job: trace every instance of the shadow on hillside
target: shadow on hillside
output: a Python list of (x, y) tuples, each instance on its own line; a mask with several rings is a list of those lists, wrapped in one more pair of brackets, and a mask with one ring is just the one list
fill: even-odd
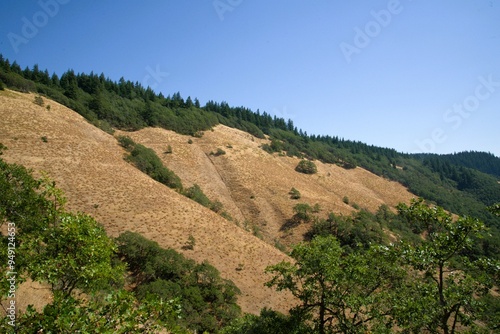
[(289, 219), (288, 218), (282, 226), (281, 225), (280, 231), (286, 231), (290, 229), (294, 228), (298, 226), (302, 223), (302, 219), (301, 219), (295, 215)]

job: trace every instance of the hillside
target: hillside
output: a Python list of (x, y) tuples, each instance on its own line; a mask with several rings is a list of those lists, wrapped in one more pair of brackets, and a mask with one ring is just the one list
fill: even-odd
[[(101, 74), (76, 73), (70, 68), (59, 77), (56, 73), (50, 76), (48, 70), (43, 71), (36, 65), (22, 69), (16, 61), (11, 62), (0, 55), (0, 85), (20, 92), (36, 92), (74, 110), (92, 124), (109, 133), (116, 129), (127, 131), (135, 131), (149, 127), (156, 127), (195, 137), (220, 125), (241, 130), (260, 139), (270, 139), (261, 147), (266, 152), (291, 157), (306, 158), (351, 169), (361, 167), (374, 174), (401, 184), (414, 194), (438, 205), (453, 213), (478, 217), (491, 227), (500, 228), (500, 219), (487, 211), (486, 207), (500, 201), (500, 186), (494, 172), (500, 164), (500, 158), (482, 152), (464, 152), (453, 156), (427, 155), (412, 155), (398, 152), (394, 149), (380, 147), (331, 135), (308, 134), (294, 124), (292, 120), (273, 116), (266, 112), (254, 111), (243, 106), (237, 107), (231, 106), (226, 102), (207, 101), (203, 107), (197, 98), (183, 98), (179, 92), (166, 96), (140, 84), (123, 78), (116, 82)], [(495, 231), (496, 239), (500, 235)]]
[[(298, 203), (319, 204), (321, 211), (320, 215), (325, 216), (330, 212), (349, 214), (354, 209), (342, 201), (345, 196), (352, 202), (374, 212), (382, 203), (393, 207), (400, 202), (406, 202), (414, 196), (398, 183), (383, 179), (361, 168), (347, 170), (335, 165), (318, 162), (318, 173), (314, 175), (301, 174), (293, 170), (300, 160), (295, 157), (290, 157), (268, 154), (259, 147), (268, 141), (259, 139), (239, 130), (220, 125), (207, 132), (200, 138), (191, 138), (192, 144), (188, 143), (190, 136), (179, 135), (172, 131), (156, 128), (147, 128), (134, 132), (116, 132), (120, 134), (130, 136), (133, 140), (154, 149), (166, 165), (181, 177), (186, 187), (197, 183), (211, 199), (219, 200), (234, 219), (242, 225), (246, 222), (249, 228), (258, 227), (265, 241), (272, 243), (277, 240), (281, 243), (289, 245), (302, 241), (306, 226), (301, 226), (291, 231), (281, 231), (282, 224), (293, 215), (292, 207)], [(300, 191), (302, 197), (298, 200), (292, 200), (288, 193), (292, 187)], [(210, 155), (219, 148), (227, 153), (219, 156)], [(164, 153), (169, 144), (172, 148), (172, 154)]]
[[(383, 203), (393, 206), (414, 196), (398, 183), (388, 181), (361, 168), (347, 170), (337, 166), (317, 162), (319, 172), (314, 175), (305, 175), (293, 171), (299, 160), (295, 158), (268, 154), (258, 147), (266, 142), (239, 130), (220, 125), (197, 139), (159, 128), (145, 128), (139, 131), (125, 133), (138, 142), (154, 149), (166, 165), (180, 176), (185, 186), (197, 183), (212, 200), (219, 200), (237, 223), (228, 220), (146, 176), (123, 159), (125, 152), (114, 137), (93, 126), (75, 112), (53, 101), (44, 99), (44, 107), (33, 103), (35, 96), (6, 90), (0, 92), (0, 142), (9, 148), (3, 153), (6, 161), (22, 164), (38, 173), (45, 171), (67, 195), (69, 209), (90, 213), (104, 225), (110, 235), (115, 236), (126, 230), (137, 232), (165, 247), (171, 247), (198, 261), (207, 260), (219, 269), (222, 276), (232, 280), (242, 291), (239, 302), (245, 312), (257, 313), (266, 306), (285, 313), (294, 302), (291, 296), (263, 287), (265, 280), (264, 267), (290, 258), (271, 245), (276, 241), (290, 245), (301, 240), (306, 227), (300, 226), (291, 232), (280, 231), (281, 225), (293, 214), (292, 207), (298, 202), (290, 199), (288, 193), (293, 186), (303, 194), (300, 202), (320, 205), (322, 212), (348, 213), (353, 209), (342, 201), (345, 195), (350, 201), (373, 211)], [(263, 241), (244, 228), (248, 224), (257, 226), (262, 235)], [(194, 251), (181, 249), (191, 235), (196, 239)], [(209, 155), (218, 148), (224, 149), (226, 154), (218, 156)], [(168, 144), (172, 147), (172, 154), (164, 154)]]

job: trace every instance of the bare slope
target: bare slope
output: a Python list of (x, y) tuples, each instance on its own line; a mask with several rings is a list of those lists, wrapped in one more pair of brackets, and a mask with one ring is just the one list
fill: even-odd
[(5, 160), (22, 164), (38, 172), (44, 170), (65, 191), (70, 209), (88, 212), (95, 216), (113, 237), (126, 230), (138, 232), (166, 247), (171, 247), (180, 250), (190, 235), (194, 236), (196, 245), (193, 251), (184, 251), (185, 255), (199, 261), (208, 260), (220, 270), (223, 277), (233, 280), (242, 292), (239, 302), (244, 311), (256, 313), (266, 306), (285, 312), (293, 303), (291, 296), (262, 287), (267, 278), (263, 273), (265, 266), (288, 259), (284, 254), (225, 219), (170, 189), (154, 181), (124, 161), (122, 148), (118, 145), (116, 139), (89, 124), (78, 114), (52, 101), (45, 100), (45, 104), (50, 104), (50, 111), (33, 103), (34, 95), (6, 91), (0, 93), (0, 142), (9, 147), (4, 156)]

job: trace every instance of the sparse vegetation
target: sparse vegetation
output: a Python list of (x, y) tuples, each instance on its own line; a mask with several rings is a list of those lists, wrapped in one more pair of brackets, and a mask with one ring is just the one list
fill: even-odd
[(42, 142), (47, 143), (48, 141), (48, 140), (47, 136), (42, 136), (41, 138)]
[(446, 156), (424, 154), (412, 155), (399, 153), (392, 149), (378, 147), (333, 136), (309, 135), (294, 125), (292, 121), (274, 117), (265, 112), (257, 113), (243, 107), (231, 107), (225, 102), (209, 101), (202, 107), (191, 99), (183, 99), (178, 92), (166, 97), (131, 81), (122, 80), (114, 82), (102, 75), (77, 73), (70, 69), (59, 77), (39, 69), (37, 65), (23, 70), (16, 62), (0, 57), (0, 79), (8, 88), (24, 92), (34, 92), (48, 97), (76, 111), (93, 123), (97, 120), (109, 122), (110, 128), (134, 130), (147, 126), (158, 126), (184, 134), (200, 137), (207, 130), (218, 124), (222, 124), (243, 130), (259, 138), (269, 137), (272, 143), (261, 146), (265, 150), (339, 165), (345, 168), (360, 166), (378, 175), (401, 183), (417, 195), (428, 199), (455, 213), (471, 215), (481, 218), (490, 226), (500, 227), (499, 220), (483, 208), (500, 200), (496, 179), (486, 178), (485, 174), (498, 175), (500, 170), (500, 160), (491, 154), (478, 152), (464, 152)]

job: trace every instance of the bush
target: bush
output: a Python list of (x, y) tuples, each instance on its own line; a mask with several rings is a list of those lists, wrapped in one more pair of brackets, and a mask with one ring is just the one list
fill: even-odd
[(293, 186), (289, 192), (290, 198), (293, 199), (300, 199), (301, 197), (301, 196), (300, 192), (295, 188)]
[(135, 143), (130, 137), (126, 136), (118, 136), (118, 141), (121, 146), (126, 149), (129, 150), (133, 149), (133, 146), (134, 148), (136, 144)]
[(194, 185), (187, 189), (184, 193), (185, 196), (189, 198), (206, 207), (211, 207), (212, 203), (209, 198), (205, 195), (199, 185), (195, 184)]
[[(180, 178), (172, 171), (165, 167), (160, 159), (153, 150), (140, 144), (135, 144), (130, 154), (127, 158), (127, 160), (134, 164), (137, 168), (151, 177), (155, 180), (173, 189), (182, 190), (182, 184)], [(129, 140), (123, 139), (127, 142)]]
[(37, 96), (35, 97), (33, 102), (39, 106), (43, 106), (44, 104), (43, 98), (41, 96)]
[(222, 149), (220, 148), (219, 147), (215, 153), (213, 152), (211, 152), (211, 155), (217, 156), (224, 155), (227, 153)]
[(317, 173), (317, 168), (315, 164), (311, 161), (307, 160), (301, 160), (297, 166), (296, 166), (295, 170), (298, 172), (306, 174), (313, 174)]
[(2, 81), (0, 79), (0, 91), (2, 91), (6, 88), (5, 87)]
[(311, 216), (310, 214), (314, 212), (312, 207), (308, 204), (304, 203), (301, 203), (294, 206), (293, 210), (297, 218), (305, 222), (307, 222), (311, 220)]

